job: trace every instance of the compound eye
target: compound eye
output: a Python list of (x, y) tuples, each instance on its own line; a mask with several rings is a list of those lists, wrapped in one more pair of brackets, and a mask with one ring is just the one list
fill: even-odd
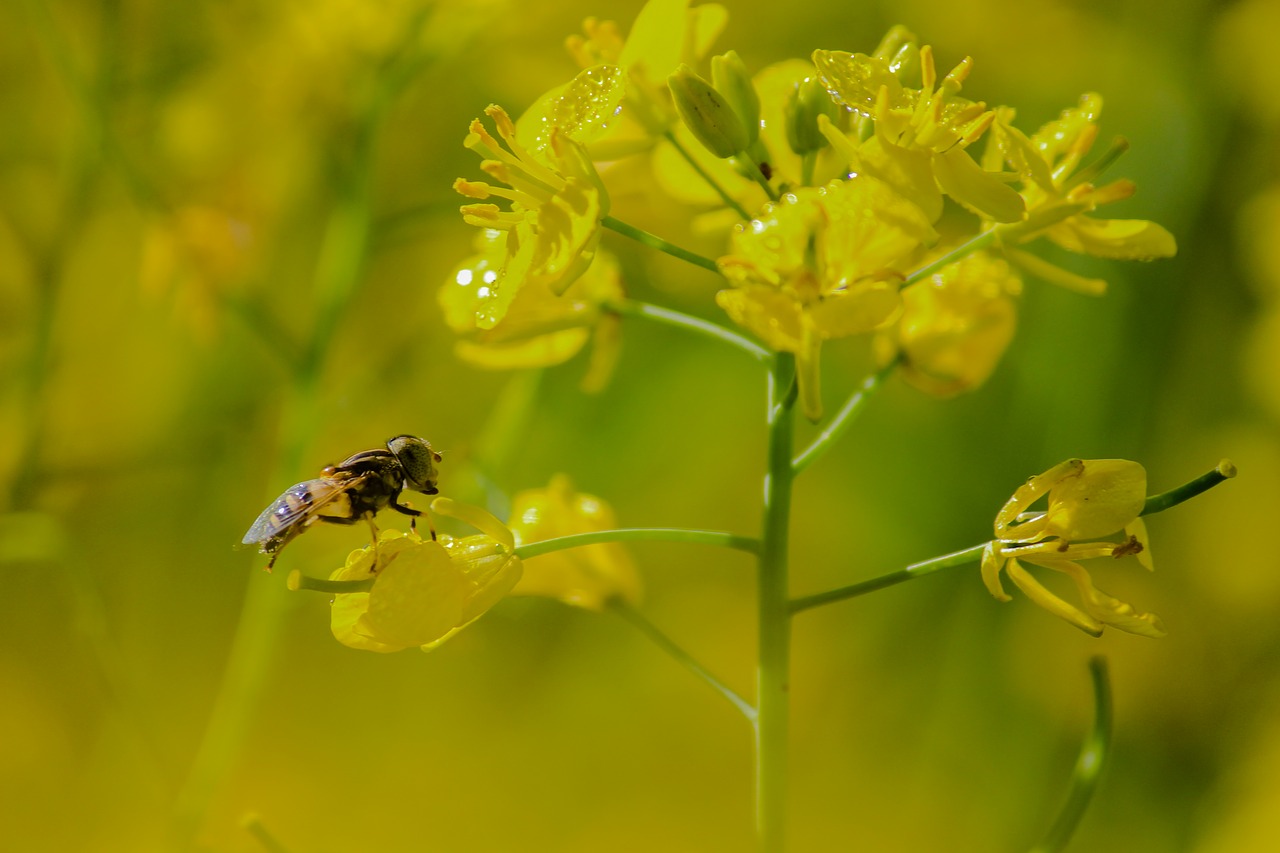
[(428, 494), (436, 494), (436, 475), (435, 464), (440, 458), (423, 439), (406, 435), (394, 438), (388, 442), (387, 446), (399, 461), (404, 472), (406, 481), (413, 489)]

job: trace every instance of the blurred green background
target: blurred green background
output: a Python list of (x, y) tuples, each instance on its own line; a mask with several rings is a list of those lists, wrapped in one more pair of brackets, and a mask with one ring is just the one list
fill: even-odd
[[(576, 71), (561, 44), (591, 14), (629, 26), (641, 4), (459, 2), (434, 9), (418, 0), (30, 0), (0, 9), (0, 477), (0, 848), (16, 850), (262, 850), (241, 820), (250, 812), (291, 851), (744, 850), (752, 846), (751, 730), (724, 702), (619, 620), (536, 599), (510, 599), (435, 653), (364, 654), (332, 640), (325, 597), (284, 591), (287, 569), (327, 574), (364, 535), (336, 527), (299, 539), (269, 576), (259, 555), (230, 550), (259, 511), (290, 482), (400, 432), (423, 434), (444, 451), (443, 490), (476, 500), (475, 466), (497, 406), (531, 381), (461, 365), (436, 304), (436, 288), (472, 245), (449, 184), (478, 165), (460, 144), (468, 121), (493, 101), (516, 113)], [(791, 829), (794, 850), (989, 851), (1027, 849), (1054, 817), (1090, 710), (1087, 656), (1109, 656), (1116, 700), (1115, 758), (1071, 849), (1150, 853), (1271, 850), (1280, 832), (1280, 558), (1257, 543), (1280, 512), (1280, 112), (1275, 0), (1208, 2), (997, 0), (735, 4), (717, 50), (736, 49), (752, 70), (820, 48), (869, 51), (893, 22), (934, 44), (941, 68), (975, 57), (965, 94), (1019, 108), (1019, 125), (1030, 131), (1090, 90), (1104, 94), (1103, 139), (1123, 134), (1133, 149), (1111, 173), (1136, 179), (1140, 194), (1106, 215), (1156, 219), (1177, 234), (1179, 257), (1149, 266), (1069, 262), (1112, 283), (1096, 301), (1029, 282), (1016, 341), (987, 387), (944, 403), (892, 381), (841, 446), (800, 481), (795, 505), (793, 590), (813, 592), (983, 541), (996, 510), (1022, 479), (1070, 456), (1137, 458), (1159, 492), (1233, 458), (1240, 478), (1150, 522), (1157, 574), (1102, 569), (1100, 586), (1163, 617), (1171, 636), (1155, 642), (1114, 632), (1094, 641), (1025, 601), (996, 604), (972, 566), (803, 615), (796, 620)], [(738, 354), (669, 329), (627, 320), (618, 373), (600, 395), (579, 393), (582, 359), (545, 373), (509, 456), (491, 471), (493, 494), (544, 485), (556, 471), (613, 503), (622, 524), (756, 531), (764, 439), (762, 376)], [(754, 662), (752, 562), (742, 554), (657, 544), (632, 548), (646, 580), (645, 613), (748, 696)], [(718, 320), (711, 277), (608, 236), (633, 295)], [(613, 213), (711, 255), (723, 248), (691, 227), (695, 213), (636, 189), (615, 194)], [(834, 403), (866, 374), (865, 340), (828, 348), (827, 399)], [(240, 712), (218, 701), (245, 600), (256, 630), (242, 632), (231, 680), (262, 687)]]

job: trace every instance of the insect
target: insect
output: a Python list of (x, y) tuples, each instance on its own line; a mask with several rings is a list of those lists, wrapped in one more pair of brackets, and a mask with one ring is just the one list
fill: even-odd
[(259, 515), (242, 540), (241, 546), (258, 545), (261, 553), (271, 555), (265, 570), (270, 571), (283, 548), (317, 521), (340, 524), (353, 524), (361, 520), (368, 522), (376, 549), (378, 532), (372, 520), (377, 512), (388, 507), (416, 519), (424, 514), (397, 501), (402, 490), (409, 489), (428, 495), (438, 494), (436, 465), (443, 459), (426, 440), (410, 435), (399, 435), (387, 441), (385, 449), (373, 449), (354, 454), (338, 465), (324, 468), (320, 477), (294, 484)]

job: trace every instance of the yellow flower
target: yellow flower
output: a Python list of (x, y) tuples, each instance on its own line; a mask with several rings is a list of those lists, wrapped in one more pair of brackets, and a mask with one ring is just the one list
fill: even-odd
[[(996, 116), (984, 105), (957, 96), (973, 65), (967, 57), (939, 82), (930, 46), (917, 49), (911, 39), (892, 58), (819, 50), (812, 55), (821, 80), (836, 102), (874, 122), (874, 134), (859, 143), (839, 131), (828, 119), (819, 119), (819, 129), (856, 172), (878, 177), (918, 205), (933, 223), (941, 215), (943, 192), (976, 214), (1001, 222), (1019, 222), (1024, 215), (1023, 200), (996, 176), (980, 167), (965, 149), (984, 134)], [(922, 86), (917, 89), (904, 85), (899, 75), (918, 66)]]
[[(1090, 460), (1070, 459), (1032, 478), (1017, 490), (995, 518), (995, 539), (985, 547), (981, 565), (982, 578), (990, 593), (1000, 601), (1010, 601), (998, 578), (1002, 569), (1032, 601), (1093, 636), (1100, 636), (1105, 625), (1146, 637), (1161, 637), (1167, 634), (1158, 615), (1143, 613), (1095, 588), (1087, 570), (1078, 561), (1092, 558), (1135, 556), (1146, 569), (1153, 569), (1145, 527), (1140, 517), (1146, 498), (1146, 473), (1140, 464), (1126, 460)], [(1067, 574), (1076, 586), (1082, 600), (1079, 608), (1054, 595), (1022, 568), (1021, 561)], [(1042, 512), (1027, 512), (1028, 507), (1047, 494), (1047, 509)], [(1120, 533), (1125, 537), (1119, 543), (1102, 538)]]
[(608, 304), (624, 296), (617, 261), (601, 249), (591, 267), (558, 297), (542, 282), (527, 282), (510, 301), (495, 324), (489, 321), (497, 297), (492, 287), (499, 280), (505, 255), (505, 234), (487, 229), (477, 240), (478, 253), (460, 262), (438, 294), (447, 325), (464, 338), (456, 344), (455, 351), (460, 358), (482, 368), (501, 369), (549, 366), (565, 362), (579, 352), (590, 338), (594, 338), (591, 363), (584, 385), (589, 390), (599, 390), (607, 380), (619, 350), (619, 317), (607, 310)]
[(898, 359), (901, 377), (924, 392), (941, 397), (949, 397), (981, 386), (993, 372), (1013, 336), (1017, 318), (1016, 300), (1021, 291), (1021, 280), (1005, 261), (984, 253), (975, 253), (904, 290), (902, 314), (893, 325), (879, 331), (874, 340), (875, 357), (882, 366)]
[[(530, 559), (523, 577), (512, 593), (552, 597), (571, 605), (598, 610), (615, 597), (634, 604), (640, 598), (640, 581), (628, 552), (619, 543), (605, 543), (562, 550)], [(592, 495), (575, 492), (569, 479), (563, 475), (555, 475), (547, 488), (524, 491), (515, 497), (509, 524), (519, 543), (524, 544), (575, 534), (613, 529), (617, 526), (613, 511), (604, 501)]]
[(486, 532), (461, 538), (440, 537), (440, 541), (424, 540), (415, 532), (381, 531), (377, 545), (351, 552), (344, 567), (331, 574), (331, 581), (373, 581), (371, 591), (335, 594), (331, 612), (331, 629), (336, 639), (352, 648), (387, 653), (418, 645), (425, 651), (437, 647), (484, 613), (512, 590), (522, 572), (521, 560), (512, 553), (514, 546), (510, 532), (491, 516), (474, 507), (459, 508), (446, 499), (437, 499), (431, 507), (440, 513), (461, 516)]
[(491, 328), (500, 321), (521, 289), (532, 284), (544, 287), (559, 296), (591, 265), (600, 237), (600, 222), (608, 213), (609, 198), (583, 146), (552, 127), (546, 149), (536, 156), (517, 143), (514, 124), (500, 107), (493, 105), (486, 109), (507, 147), (501, 146), (477, 119), (463, 144), (483, 157), (482, 170), (508, 187), (458, 179), (453, 186), (461, 194), (475, 199), (504, 198), (511, 202), (507, 212), (492, 203), (463, 205), (463, 218), (469, 225), (506, 232), (504, 260), (491, 286), (492, 297), (486, 311), (476, 319), (481, 328)]
[[(988, 169), (997, 166), (1002, 158), (1020, 175), (1027, 212), (1025, 222), (1000, 228), (1001, 241), (1007, 245), (1026, 242), (1042, 235), (1070, 251), (1111, 259), (1146, 260), (1175, 255), (1176, 243), (1172, 235), (1158, 224), (1144, 220), (1100, 220), (1087, 215), (1101, 205), (1130, 198), (1137, 187), (1130, 181), (1121, 179), (1099, 187), (1091, 183), (1126, 147), (1121, 143), (1081, 170), (1080, 163), (1090, 151), (1098, 135), (1097, 120), (1102, 108), (1101, 96), (1086, 93), (1075, 108), (1065, 110), (1058, 119), (1045, 125), (1030, 139), (1011, 124), (1013, 112), (1005, 107), (998, 111), (992, 135), (993, 142), (983, 158)], [(1037, 268), (1028, 270), (1075, 289), (1096, 290), (1101, 283), (1080, 285), (1079, 277), (1061, 270), (1062, 279), (1053, 276), (1055, 268), (1040, 260)], [(1011, 251), (1010, 258), (1019, 263), (1029, 256)]]
[(835, 181), (822, 188), (797, 190), (777, 204), (767, 205), (759, 217), (734, 229), (730, 254), (718, 260), (721, 270), (734, 287), (717, 293), (717, 302), (735, 322), (752, 332), (774, 350), (795, 354), (802, 410), (811, 420), (820, 417), (819, 357), (822, 341), (868, 332), (892, 318), (899, 309), (903, 265), (913, 258), (922, 244), (933, 243), (937, 236), (917, 207), (874, 178), (857, 176), (847, 181)]

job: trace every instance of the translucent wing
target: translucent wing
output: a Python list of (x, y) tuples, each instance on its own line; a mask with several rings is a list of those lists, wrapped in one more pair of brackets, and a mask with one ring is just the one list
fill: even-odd
[(303, 481), (292, 486), (260, 514), (243, 538), (240, 546), (262, 545), (261, 552), (268, 553), (275, 551), (310, 524), (313, 519), (321, 515), (345, 516), (344, 506), (349, 507), (348, 491), (357, 487), (372, 475), (363, 474), (343, 479), (329, 477)]

